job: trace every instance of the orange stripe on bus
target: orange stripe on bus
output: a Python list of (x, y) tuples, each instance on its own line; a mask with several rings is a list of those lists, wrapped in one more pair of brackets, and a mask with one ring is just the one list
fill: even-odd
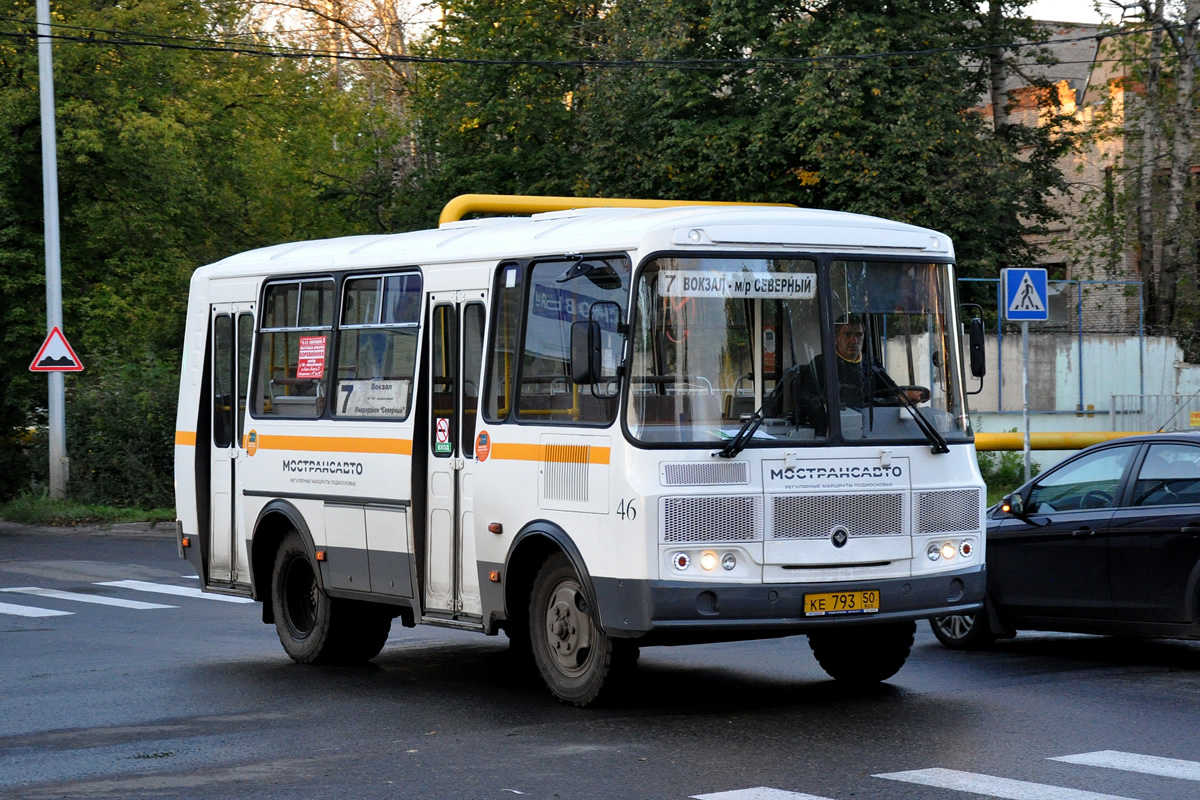
[(269, 435), (260, 433), (257, 437), (259, 449), (325, 452), (344, 452), (412, 455), (412, 441), (405, 439), (302, 436)]
[(565, 463), (583, 463), (583, 459), (572, 456), (581, 450), (587, 450), (587, 463), (605, 465), (610, 463), (611, 448), (585, 445), (553, 445), (506, 443), (493, 443), (490, 457), (494, 459), (509, 460), (536, 461), (540, 462), (549, 461)]
[(189, 446), (195, 446), (196, 442), (196, 431), (187, 431), (177, 430), (175, 433), (175, 438), (174, 442), (176, 445)]

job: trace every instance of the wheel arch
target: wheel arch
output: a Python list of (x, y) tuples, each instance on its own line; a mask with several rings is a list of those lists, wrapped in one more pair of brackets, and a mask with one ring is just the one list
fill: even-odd
[(276, 499), (267, 503), (260, 511), (255, 521), (249, 554), (251, 570), (251, 592), (253, 598), (262, 602), (262, 621), (267, 624), (274, 623), (274, 611), (270, 596), (271, 579), (276, 553), (287, 534), (294, 531), (301, 537), (312, 561), (318, 585), (323, 588), (321, 570), (317, 568), (315, 557), (316, 551), (314, 540), (302, 514), (293, 504), (285, 500)]
[(584, 592), (597, 624), (602, 625), (594, 588), (589, 571), (577, 546), (566, 531), (556, 523), (546, 520), (536, 520), (528, 523), (518, 532), (510, 546), (505, 563), (505, 578), (504, 601), (507, 626), (523, 624), (527, 614), (527, 607), (537, 572), (546, 559), (556, 553), (562, 554), (569, 560), (579, 577)]

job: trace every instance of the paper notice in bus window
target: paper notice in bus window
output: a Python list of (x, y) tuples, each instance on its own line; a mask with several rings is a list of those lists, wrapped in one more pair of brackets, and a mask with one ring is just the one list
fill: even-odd
[(342, 380), (338, 382), (338, 403), (337, 414), (345, 416), (368, 417), (404, 417), (407, 413), (407, 404), (409, 393), (409, 381), (397, 379), (372, 379), (370, 380)]
[(754, 272), (744, 271), (696, 271), (664, 270), (659, 273), (658, 291), (661, 296), (674, 297), (758, 298), (769, 299), (811, 299), (815, 297), (816, 275), (811, 273)]
[(295, 378), (302, 379), (319, 379), (323, 377), (325, 366), (326, 336), (306, 336), (299, 339), (299, 354)]

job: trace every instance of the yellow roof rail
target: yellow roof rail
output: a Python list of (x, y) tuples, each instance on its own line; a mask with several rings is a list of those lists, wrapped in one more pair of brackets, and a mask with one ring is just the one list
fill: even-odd
[(460, 220), (467, 214), (481, 212), (528, 214), (581, 208), (616, 207), (658, 208), (687, 206), (724, 206), (739, 205), (789, 207), (796, 207), (787, 203), (752, 203), (709, 201), (695, 201), (555, 196), (537, 196), (482, 194), (466, 194), (455, 197), (445, 205), (439, 218), (439, 225)]

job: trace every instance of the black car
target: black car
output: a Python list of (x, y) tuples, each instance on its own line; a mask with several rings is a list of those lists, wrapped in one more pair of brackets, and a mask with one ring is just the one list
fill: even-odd
[(961, 649), (982, 646), (998, 638), (1012, 637), (1019, 629), (1104, 634), (1200, 639), (1200, 433), (1171, 433), (1127, 437), (1086, 448), (1020, 488), (988, 512), (986, 541), (987, 595), (983, 614), (942, 617), (930, 620), (935, 635), (948, 648)]

